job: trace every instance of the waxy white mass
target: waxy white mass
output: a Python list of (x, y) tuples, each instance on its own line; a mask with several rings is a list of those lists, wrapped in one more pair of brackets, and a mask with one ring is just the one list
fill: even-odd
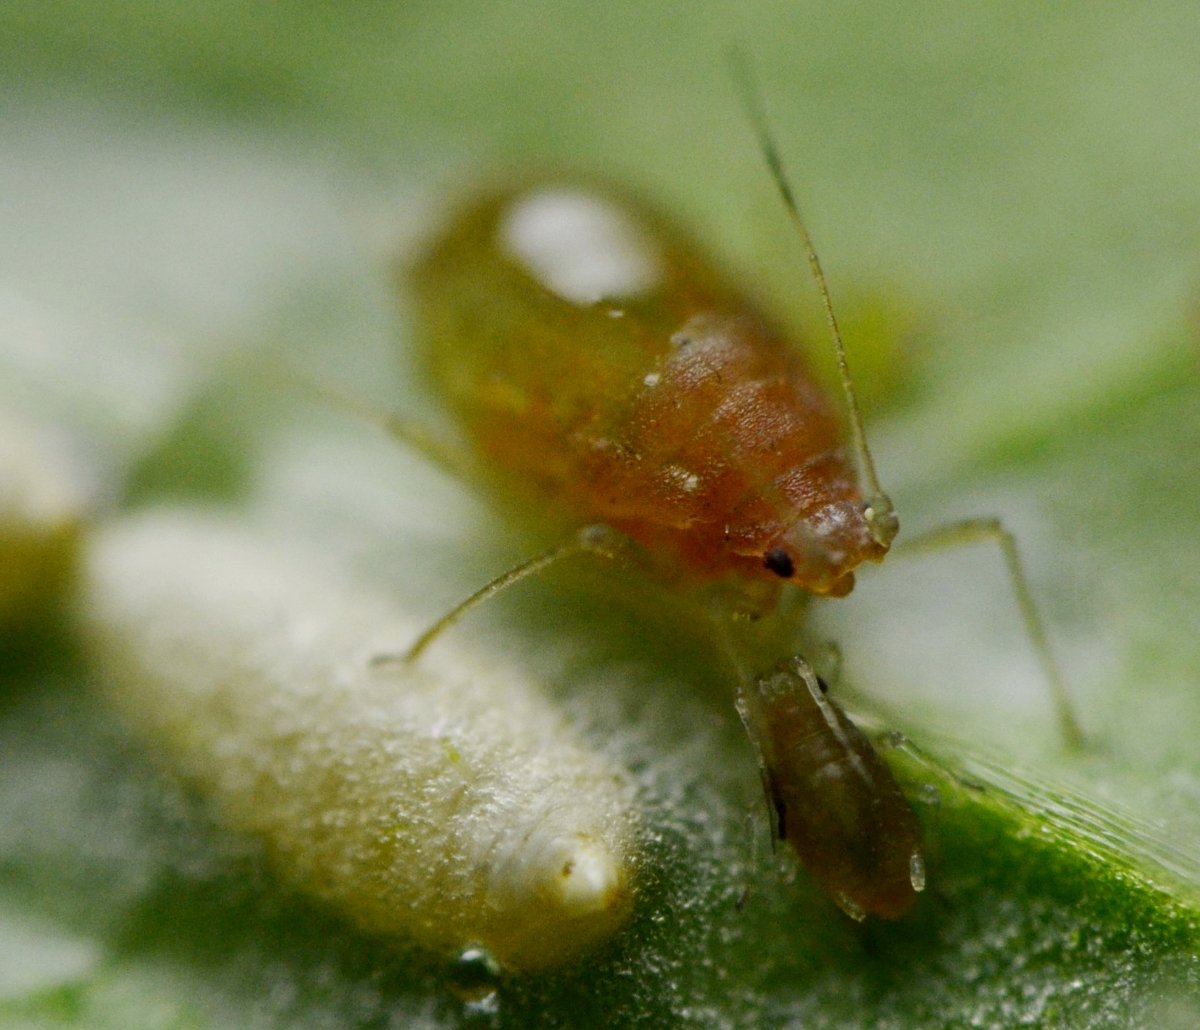
[(371, 932), (394, 934), (448, 955), (479, 945), (508, 968), (529, 969), (561, 964), (614, 933), (628, 915), (636, 824), (630, 779), (613, 761), (588, 749), (543, 692), (515, 674), (462, 660), (451, 675), (397, 662), (371, 666), (372, 657), (403, 644), (421, 628), (384, 598), (346, 582), (310, 553), (281, 549), (264, 533), (217, 516), (166, 510), (129, 519), (97, 532), (86, 565), (82, 611), (110, 701), (165, 762), (208, 796), (227, 825), (262, 837), (281, 872)]

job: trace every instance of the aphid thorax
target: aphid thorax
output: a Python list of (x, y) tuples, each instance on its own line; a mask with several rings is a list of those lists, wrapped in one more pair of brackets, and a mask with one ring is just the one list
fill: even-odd
[(870, 741), (827, 694), (825, 686), (802, 657), (794, 657), (744, 690), (738, 707), (759, 750), (764, 782), (774, 815), (777, 837), (788, 841), (812, 877), (856, 920), (873, 913), (890, 919), (904, 914), (924, 887), (925, 873), (920, 831), (915, 817), (900, 787)]

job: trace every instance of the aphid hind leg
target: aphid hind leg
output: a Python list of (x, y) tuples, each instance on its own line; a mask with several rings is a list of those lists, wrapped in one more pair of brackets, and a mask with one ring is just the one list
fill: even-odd
[(425, 459), (463, 481), (470, 481), (475, 465), (468, 453), (419, 422), (376, 407), (356, 397), (317, 381), (293, 369), (289, 376), (296, 384), (329, 406), (348, 413), (381, 429), (398, 442), (422, 455)]
[(374, 665), (395, 661), (414, 663), (440, 635), (454, 625), (464, 616), (504, 590), (563, 561), (579, 555), (593, 555), (609, 560), (619, 561), (632, 556), (634, 545), (622, 534), (604, 525), (591, 525), (583, 528), (569, 541), (533, 557), (504, 572), (477, 590), (443, 615), (419, 635), (406, 651), (395, 655), (388, 654), (376, 656), (372, 661)]
[(1052, 651), (1042, 618), (1038, 610), (1012, 533), (996, 518), (974, 518), (949, 523), (902, 542), (893, 548), (893, 554), (905, 555), (990, 541), (998, 546), (1004, 559), (1009, 578), (1022, 619), (1046, 678), (1062, 736), (1069, 747), (1078, 748), (1084, 744), (1085, 738), (1066, 687), (1065, 681)]
[(781, 815), (773, 800), (774, 793), (766, 757), (765, 746), (760, 730), (761, 720), (753, 697), (754, 681), (736, 645), (729, 622), (710, 613), (719, 650), (733, 673), (735, 686), (734, 704), (745, 731), (753, 747), (761, 781), (773, 852), (777, 851), (782, 840), (783, 829)]

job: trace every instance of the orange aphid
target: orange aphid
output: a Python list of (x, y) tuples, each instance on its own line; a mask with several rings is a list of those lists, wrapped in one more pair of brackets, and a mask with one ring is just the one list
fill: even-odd
[(793, 582), (813, 594), (842, 596), (851, 590), (856, 565), (883, 559), (895, 529), (875, 522), (843, 443), (836, 414), (793, 346), (697, 256), (700, 249), (667, 222), (591, 189), (551, 179), (487, 194), (459, 213), (411, 272), (423, 321), (426, 366), (493, 470), (537, 496), (540, 504), (568, 524), (606, 524), (638, 542), (658, 565), (705, 579), (727, 576)]

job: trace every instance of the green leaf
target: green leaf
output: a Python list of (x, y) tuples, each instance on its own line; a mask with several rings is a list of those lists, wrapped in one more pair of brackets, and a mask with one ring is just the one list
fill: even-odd
[(437, 403), (407, 382), (408, 312), (387, 281), (388, 261), (441, 194), (507, 164), (572, 166), (629, 181), (674, 211), (786, 319), (819, 326), (801, 261), (723, 64), (728, 44), (739, 43), (758, 65), (772, 119), (846, 321), (900, 326), (878, 342), (850, 338), (851, 361), (874, 380), (882, 363), (897, 385), (871, 399), (875, 456), (908, 532), (958, 517), (998, 514), (1015, 530), (1090, 741), (1082, 754), (1063, 749), (996, 555), (984, 548), (924, 561), (896, 559), (814, 613), (813, 637), (836, 640), (845, 656), (844, 692), (865, 724), (903, 731), (910, 743), (891, 753), (929, 839), (929, 891), (902, 922), (853, 926), (766, 842), (757, 772), (704, 632), (631, 575), (555, 573), (473, 615), (452, 633), (523, 663), (595, 748), (633, 773), (643, 814), (635, 902), (628, 928), (582, 962), (548, 974), (502, 976), (494, 1015), (477, 1005), (444, 959), (359, 930), (281, 877), (259, 843), (223, 829), (204, 799), (174, 781), (170, 748), (131, 736), (93, 691), (98, 675), (68, 629), (50, 629), (0, 660), (0, 1025), (21, 1026), (847, 1026), (1194, 1026), (1200, 1016), (1200, 649), (1200, 557), (1193, 526), (1200, 496), (1200, 390), (1196, 375), (1198, 15), (1194, 5), (950, 5), (632, 4), (94, 4), (12, 2), (0, 12), (6, 141), (0, 167), (0, 406), (68, 430), (85, 456), (96, 522), (161, 503), (222, 503), (263, 534), (324, 551), (348, 573), (427, 621), (529, 551), (520, 526), (421, 460), (288, 386), (299, 368), (382, 408), (437, 419)]

